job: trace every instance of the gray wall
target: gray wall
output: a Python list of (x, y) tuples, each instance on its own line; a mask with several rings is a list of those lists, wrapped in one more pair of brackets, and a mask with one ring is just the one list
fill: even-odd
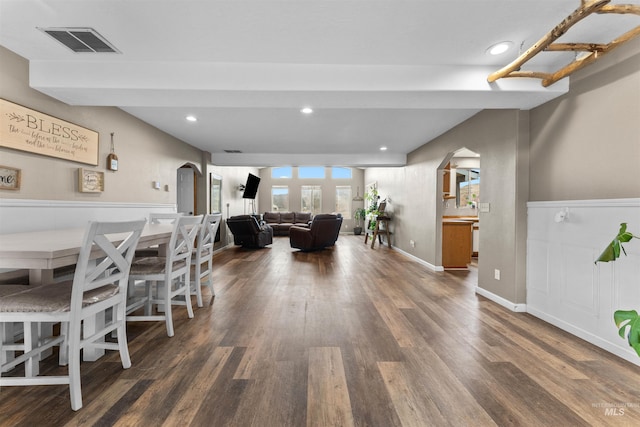
[[(526, 201), (626, 198), (640, 197), (640, 43), (638, 39), (608, 54), (593, 65), (573, 75), (569, 94), (527, 112), (508, 110), (485, 110), (446, 133), (409, 154), (407, 167), (401, 168), (373, 168), (366, 171), (365, 182), (377, 181), (382, 194), (389, 194), (397, 208), (393, 219), (394, 244), (399, 248), (435, 266), (441, 265), (441, 218), (443, 203), (438, 194), (442, 179), (438, 169), (442, 167), (448, 154), (463, 146), (481, 154), (481, 177), (480, 202), (490, 202), (490, 213), (480, 213), (480, 246), (478, 286), (513, 303), (525, 303)], [(501, 281), (494, 280), (494, 269), (501, 269)], [(415, 249), (409, 245), (410, 239), (416, 242)]]
[[(444, 203), (438, 190), (442, 185), (442, 174), (439, 170), (446, 164), (447, 157), (456, 150), (465, 147), (480, 154), (481, 173), (480, 202), (490, 202), (490, 213), (480, 213), (479, 286), (512, 302), (521, 303), (525, 301), (524, 248), (526, 240), (526, 203), (528, 195), (528, 112), (509, 110), (485, 110), (455, 128), (409, 154), (406, 168), (373, 168), (366, 171), (365, 182), (377, 181), (382, 195), (390, 194), (394, 207), (393, 242), (395, 246), (435, 266), (441, 266), (441, 217), (444, 210)], [(501, 269), (501, 280), (494, 280), (494, 269)], [(410, 246), (410, 240), (415, 240), (415, 247)]]
[[(250, 208), (246, 200), (242, 199), (242, 193), (236, 189), (240, 183), (244, 184), (249, 173), (258, 175), (258, 169), (251, 167), (232, 167), (209, 165), (209, 172), (222, 177), (222, 207), (223, 221), (231, 216), (247, 214)], [(226, 228), (226, 222), (221, 223), (221, 242), (215, 246), (223, 246), (233, 243), (233, 236)], [(215, 155), (213, 160), (215, 163)]]
[[(244, 213), (244, 202), (231, 186), (244, 180), (249, 172), (258, 173), (257, 168), (212, 167), (210, 154), (202, 151), (152, 127), (117, 108), (107, 107), (76, 107), (67, 105), (30, 88), (28, 81), (28, 61), (0, 46), (0, 97), (7, 100), (97, 131), (99, 135), (99, 165), (94, 167), (59, 159), (4, 148), (0, 148), (0, 164), (22, 169), (22, 182), (20, 191), (0, 191), (0, 198), (21, 199), (168, 204), (176, 204), (176, 191), (177, 169), (184, 164), (194, 164), (202, 174), (198, 175), (197, 213), (209, 212), (209, 173), (215, 173), (223, 177), (223, 217)], [(99, 194), (78, 192), (76, 186), (76, 171), (80, 167), (105, 171), (105, 191)], [(115, 132), (115, 151), (119, 158), (119, 171), (111, 172), (106, 170), (106, 158), (110, 148), (110, 132)], [(159, 181), (162, 185), (169, 184), (169, 191), (152, 189), (152, 181)]]
[(579, 200), (640, 197), (640, 38), (631, 44), (623, 46), (595, 64), (601, 66), (615, 64), (613, 68), (597, 73), (598, 69), (585, 68), (585, 73), (576, 75), (572, 80), (570, 93), (531, 111), (531, 180), (530, 199), (534, 201), (557, 200)]
[[(177, 169), (185, 163), (196, 165), (202, 172), (202, 154), (200, 150), (154, 128), (116, 108), (108, 107), (76, 107), (67, 105), (30, 88), (28, 80), (28, 61), (0, 46), (0, 97), (10, 101), (93, 130), (99, 133), (99, 165), (95, 167), (60, 159), (4, 148), (0, 148), (0, 164), (20, 168), (22, 172), (21, 190), (0, 193), (0, 198), (110, 202), (160, 203), (176, 203)], [(99, 194), (77, 192), (76, 175), (78, 167), (105, 171), (105, 191)], [(106, 158), (110, 150), (110, 132), (114, 133), (115, 151), (119, 159), (119, 170), (115, 172), (106, 171)], [(206, 208), (206, 188), (199, 196), (198, 210)], [(152, 181), (159, 181), (162, 185), (161, 191), (152, 188)], [(164, 190), (164, 184), (169, 185), (169, 191)]]

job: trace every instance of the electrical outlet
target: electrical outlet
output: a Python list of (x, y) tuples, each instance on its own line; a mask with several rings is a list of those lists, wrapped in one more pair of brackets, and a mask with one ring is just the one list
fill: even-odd
[(500, 271), (499, 269), (495, 269), (494, 272), (494, 276), (495, 280), (500, 280)]
[(410, 240), (410, 246), (414, 248), (415, 246), (415, 242), (414, 240)]

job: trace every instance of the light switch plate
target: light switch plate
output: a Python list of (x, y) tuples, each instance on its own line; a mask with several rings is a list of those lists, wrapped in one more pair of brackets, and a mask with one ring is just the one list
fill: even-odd
[(488, 202), (482, 202), (478, 204), (479, 210), (481, 212), (485, 213), (490, 212), (490, 203)]

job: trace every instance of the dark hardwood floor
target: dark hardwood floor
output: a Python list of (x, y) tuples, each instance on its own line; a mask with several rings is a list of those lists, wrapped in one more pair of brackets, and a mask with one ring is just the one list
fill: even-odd
[[(195, 319), (188, 319), (184, 307), (175, 309), (175, 337), (168, 338), (163, 323), (133, 323), (128, 325), (132, 367), (123, 371), (115, 351), (96, 362), (82, 364), (84, 408), (75, 413), (71, 410), (66, 386), (4, 387), (0, 391), (0, 425), (17, 426), (95, 425), (100, 426), (381, 426), (561, 426), (640, 425), (640, 369), (527, 314), (511, 312), (475, 294), (476, 275), (474, 271), (434, 273), (388, 247), (378, 245), (372, 250), (359, 236), (341, 236), (334, 248), (306, 254), (290, 249), (287, 238), (276, 238), (272, 246), (259, 250), (230, 249), (215, 255), (215, 283), (217, 294), (213, 305), (195, 310)], [(42, 362), (42, 371), (50, 373), (58, 370), (55, 355)]]

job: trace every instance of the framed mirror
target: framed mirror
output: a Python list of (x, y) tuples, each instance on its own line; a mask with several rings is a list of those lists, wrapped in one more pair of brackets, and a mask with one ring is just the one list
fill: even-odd
[[(210, 213), (222, 213), (222, 177), (214, 174), (210, 174)], [(220, 233), (222, 227), (218, 227), (214, 241), (214, 242), (218, 242), (221, 240)]]
[(218, 213), (222, 212), (222, 177), (214, 174), (210, 174), (210, 213)]

